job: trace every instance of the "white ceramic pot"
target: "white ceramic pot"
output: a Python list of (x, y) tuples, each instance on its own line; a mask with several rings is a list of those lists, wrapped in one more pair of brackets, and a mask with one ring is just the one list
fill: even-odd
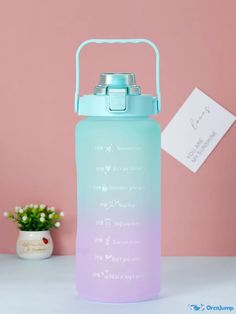
[(52, 254), (53, 248), (53, 244), (51, 236), (49, 231), (21, 231), (20, 229), (19, 234), (17, 241), (16, 250), (19, 257), (26, 259), (42, 259), (50, 257)]

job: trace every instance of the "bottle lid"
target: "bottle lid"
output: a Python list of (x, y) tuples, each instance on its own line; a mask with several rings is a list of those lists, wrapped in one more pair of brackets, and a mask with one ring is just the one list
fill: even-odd
[(84, 95), (80, 97), (80, 101), (78, 114), (92, 116), (146, 116), (155, 114), (159, 112), (158, 103), (157, 98), (150, 95), (141, 94), (141, 89), (136, 84), (135, 73), (101, 73), (100, 75), (99, 84), (94, 89), (94, 94), (90, 95)]
[[(94, 116), (118, 116), (122, 117), (131, 116), (146, 116), (155, 114), (160, 112), (161, 104), (160, 92), (159, 73), (159, 53), (155, 44), (151, 41), (147, 39), (88, 39), (79, 46), (76, 52), (76, 80), (75, 103), (75, 112), (81, 115)], [(135, 73), (101, 73), (99, 83), (95, 88), (93, 94), (80, 96), (80, 54), (82, 49), (89, 44), (147, 44), (154, 50), (156, 62), (156, 97), (148, 94), (141, 94), (141, 90), (140, 87), (136, 85), (135, 77)]]

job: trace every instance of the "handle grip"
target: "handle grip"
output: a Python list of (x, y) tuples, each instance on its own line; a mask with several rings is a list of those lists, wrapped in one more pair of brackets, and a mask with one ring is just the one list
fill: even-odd
[(79, 96), (80, 88), (80, 55), (82, 48), (89, 44), (93, 43), (98, 44), (125, 44), (129, 43), (133, 44), (144, 43), (152, 47), (155, 53), (156, 63), (156, 89), (157, 99), (159, 111), (160, 111), (161, 107), (160, 91), (159, 72), (159, 53), (158, 49), (155, 44), (151, 41), (146, 39), (90, 39), (81, 43), (81, 45), (77, 48), (76, 55), (76, 81), (75, 102), (75, 112), (79, 111), (78, 110), (79, 101), (80, 95)]

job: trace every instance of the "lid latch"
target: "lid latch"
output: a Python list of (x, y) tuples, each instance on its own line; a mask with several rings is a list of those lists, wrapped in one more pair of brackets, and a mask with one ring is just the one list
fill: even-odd
[(109, 110), (112, 111), (126, 111), (126, 102), (127, 88), (114, 88), (108, 87), (107, 93), (109, 97)]

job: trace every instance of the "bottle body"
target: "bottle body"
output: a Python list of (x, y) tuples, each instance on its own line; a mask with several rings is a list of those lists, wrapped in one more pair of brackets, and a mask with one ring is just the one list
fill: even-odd
[(147, 117), (90, 117), (76, 124), (76, 158), (77, 176), (78, 210), (76, 252), (76, 282), (78, 294), (85, 298), (105, 302), (134, 302), (157, 297), (160, 289), (160, 139), (160, 128), (157, 122)]

